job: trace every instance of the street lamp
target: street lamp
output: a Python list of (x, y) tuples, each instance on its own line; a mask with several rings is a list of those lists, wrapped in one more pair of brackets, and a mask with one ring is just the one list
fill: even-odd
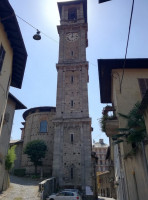
[(40, 31), (38, 29), (37, 32), (33, 37), (34, 40), (41, 40)]

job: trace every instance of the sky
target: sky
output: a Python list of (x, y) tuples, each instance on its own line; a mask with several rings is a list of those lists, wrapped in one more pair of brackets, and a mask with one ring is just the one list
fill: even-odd
[[(59, 14), (56, 0), (9, 0), (16, 14), (17, 15), (27, 21), (30, 25), (19, 19), (18, 20), (28, 55), (22, 88), (18, 89), (11, 87), (9, 91), (24, 104), (28, 109), (41, 106), (56, 106), (57, 77), (56, 64), (58, 62), (59, 42), (59, 38), (57, 30), (57, 26), (60, 22)], [(92, 125), (93, 129), (92, 136), (92, 140), (98, 141), (102, 137), (105, 143), (109, 143), (105, 133), (101, 132), (99, 121), (102, 115), (102, 110), (107, 104), (100, 104), (100, 95), (97, 59), (118, 58), (124, 58), (128, 31), (132, 0), (112, 0), (106, 3), (98, 4), (98, 0), (88, 0), (88, 37), (87, 60), (89, 63), (89, 82), (88, 86), (89, 106), (89, 112), (92, 119)], [(135, 0), (135, 4), (134, 9), (127, 58), (148, 58), (148, 53), (148, 0)], [(25, 110), (19, 110), (15, 112), (12, 130), (11, 139), (20, 139), (21, 135), (22, 122), (24, 121), (22, 115)], [(36, 41), (32, 38), (36, 31), (33, 27), (34, 27), (41, 31), (41, 35), (42, 39), (40, 41)]]

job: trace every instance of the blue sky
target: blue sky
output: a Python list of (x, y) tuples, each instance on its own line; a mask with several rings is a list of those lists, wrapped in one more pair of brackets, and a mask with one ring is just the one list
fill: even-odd
[[(56, 97), (57, 77), (56, 64), (58, 61), (58, 55), (59, 47), (58, 43), (59, 39), (56, 26), (60, 24), (58, 9), (56, 0), (9, 0), (16, 14), (24, 19), (44, 33), (50, 37), (47, 37), (41, 33), (42, 40), (38, 41), (33, 40), (32, 37), (36, 31), (30, 26), (19, 19), (18, 20), (28, 54), (27, 63), (22, 88), (21, 90), (17, 89), (11, 87), (11, 93), (17, 97), (28, 109), (33, 107), (42, 106), (56, 106)], [(102, 110), (105, 105), (100, 103), (100, 97), (98, 73), (97, 59), (102, 58), (124, 58), (127, 38), (130, 14), (132, 4), (132, 0), (113, 0), (102, 4), (98, 4), (98, 0), (88, 0), (88, 38), (87, 59), (89, 62), (89, 82), (88, 86), (89, 102), (89, 108), (90, 116), (92, 119), (92, 126), (94, 130), (92, 133), (92, 139), (97, 141), (101, 138), (103, 138), (107, 144), (109, 139), (101, 132), (98, 121), (102, 114)], [(128, 51), (127, 58), (144, 58), (148, 57), (148, 0), (135, 0), (135, 4)], [(14, 119), (11, 139), (19, 139), (21, 135), (21, 131), (20, 129), (22, 126), (21, 122), (24, 121), (22, 115), (25, 110), (17, 111), (16, 110)]]

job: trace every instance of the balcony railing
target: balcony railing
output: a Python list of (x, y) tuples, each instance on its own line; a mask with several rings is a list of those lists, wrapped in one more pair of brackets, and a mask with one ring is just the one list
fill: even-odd
[[(103, 127), (105, 132), (108, 137), (112, 137), (112, 136), (117, 134), (118, 133), (117, 129), (119, 128), (118, 120), (115, 114), (115, 108), (112, 106), (106, 106), (103, 110), (102, 115), (103, 113), (102, 121)], [(109, 114), (110, 112), (110, 116)]]

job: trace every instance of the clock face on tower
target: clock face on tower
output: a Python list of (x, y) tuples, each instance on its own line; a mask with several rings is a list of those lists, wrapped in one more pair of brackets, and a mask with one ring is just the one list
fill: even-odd
[(71, 42), (75, 41), (79, 39), (79, 37), (78, 33), (74, 33), (70, 32), (72, 33), (67, 33), (66, 36), (66, 40), (70, 42)]

